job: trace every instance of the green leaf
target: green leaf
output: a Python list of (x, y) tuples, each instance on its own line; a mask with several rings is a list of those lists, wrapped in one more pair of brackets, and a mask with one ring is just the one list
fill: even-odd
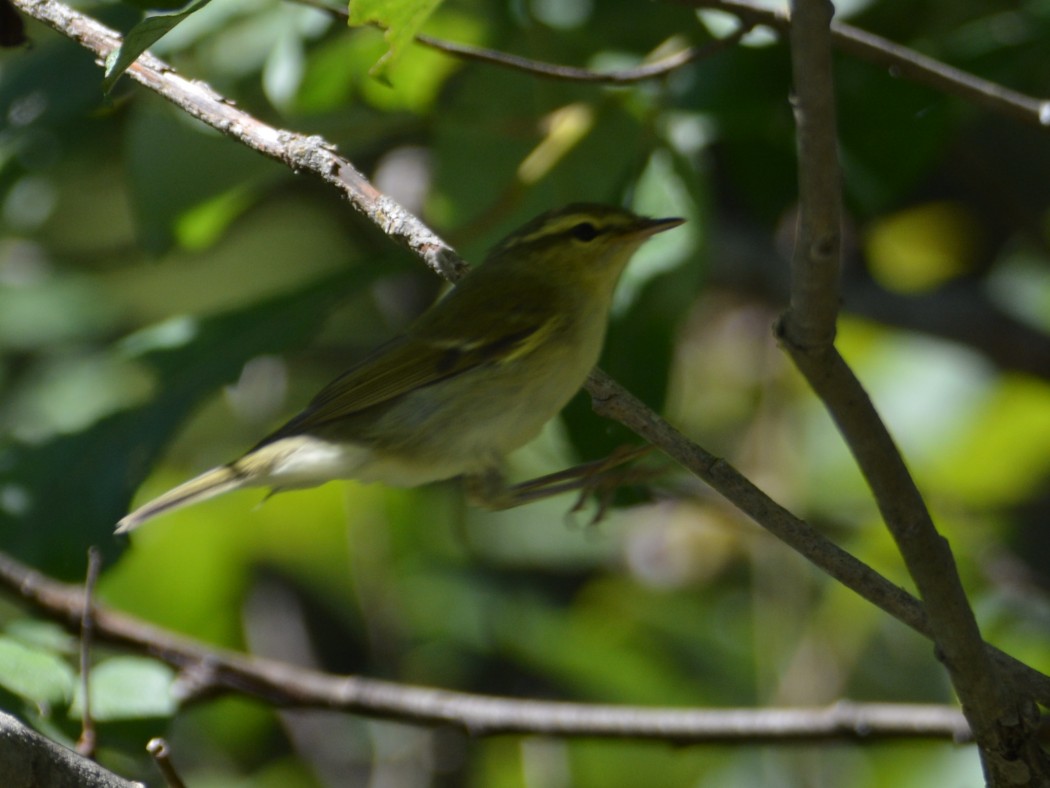
[(432, 13), (437, 9), (443, 0), (354, 0), (349, 5), (349, 25), (356, 26), (375, 24), (384, 29), (389, 49), (369, 71), (372, 76), (386, 80), (389, 66), (394, 63)]
[(153, 44), (185, 19), (211, 2), (211, 0), (196, 0), (181, 12), (148, 17), (133, 27), (126, 35), (121, 46), (107, 57), (105, 76), (103, 82), (103, 90), (108, 93), (119, 78), (135, 60)]
[(76, 637), (54, 622), (30, 618), (13, 619), (5, 625), (6, 635), (13, 640), (31, 648), (41, 649), (52, 653), (69, 655), (79, 652), (79, 642)]
[(7, 637), (0, 637), (0, 685), (14, 694), (38, 704), (49, 704), (64, 703), (72, 696), (75, 676), (71, 667), (62, 659), (49, 650), (37, 649)]
[[(109, 721), (171, 716), (176, 710), (177, 706), (173, 691), (175, 672), (166, 665), (145, 657), (113, 657), (101, 662), (92, 668), (90, 678), (91, 712), (93, 719), (103, 722)], [(70, 715), (77, 718), (81, 715), (83, 704), (82, 685), (78, 683)]]

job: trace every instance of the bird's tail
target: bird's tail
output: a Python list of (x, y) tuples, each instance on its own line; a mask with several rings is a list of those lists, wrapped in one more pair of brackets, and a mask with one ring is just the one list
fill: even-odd
[(174, 488), (136, 509), (121, 519), (117, 524), (116, 533), (127, 533), (157, 515), (208, 499), (243, 486), (246, 480), (244, 474), (240, 473), (231, 466), (219, 466), (203, 473), (196, 477)]

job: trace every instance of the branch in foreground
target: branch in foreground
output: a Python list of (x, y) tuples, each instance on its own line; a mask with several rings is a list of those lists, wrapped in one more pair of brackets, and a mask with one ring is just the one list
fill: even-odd
[(153, 758), (156, 766), (163, 776), (168, 788), (185, 788), (185, 784), (172, 763), (170, 747), (165, 739), (157, 737), (150, 740), (147, 744), (147, 750)]
[[(485, 63), (547, 79), (600, 84), (626, 85), (663, 77), (688, 64), (711, 56), (738, 43), (750, 28), (744, 25), (727, 37), (713, 41), (701, 47), (689, 47), (659, 59), (636, 67), (606, 71), (600, 71), (540, 61), (489, 48), (460, 44), (420, 33), (415, 35), (414, 40), (422, 45), (462, 59)], [(350, 17), (346, 7), (333, 7), (323, 0), (295, 0), (301, 4), (319, 9), (344, 22)]]
[(97, 742), (95, 726), (92, 714), (91, 694), (91, 652), (93, 637), (93, 616), (94, 592), (101, 566), (101, 554), (93, 545), (88, 551), (88, 565), (85, 583), (84, 603), (81, 616), (79, 666), (82, 703), (81, 733), (76, 745), (77, 753), (93, 759)]
[[(196, 697), (228, 691), (253, 696), (275, 705), (335, 709), (416, 723), (456, 725), (473, 735), (512, 733), (750, 744), (910, 738), (946, 738), (958, 741), (968, 740), (968, 727), (959, 710), (946, 706), (910, 704), (867, 704), (842, 702), (818, 709), (754, 709), (694, 710), (584, 704), (503, 698), (420, 687), (353, 676), (339, 676), (219, 649), (161, 629), (97, 604), (95, 610), (95, 637), (150, 654), (181, 670), (192, 682)], [(80, 587), (56, 582), (0, 552), (0, 585), (44, 614), (71, 628), (78, 626), (86, 592)]]
[(129, 781), (112, 773), (90, 760), (29, 729), (14, 717), (0, 710), (0, 784), (8, 788), (38, 788), (43, 785), (49, 788), (144, 788), (141, 783)]
[[(992, 111), (1044, 128), (1050, 127), (1050, 101), (1034, 98), (974, 75), (903, 46), (845, 23), (832, 22), (831, 28), (833, 44), (849, 54), (892, 70), (894, 74), (961, 98)], [(768, 26), (782, 33), (788, 33), (790, 22), (785, 13), (749, 0), (675, 0), (696, 7), (719, 9), (735, 16), (746, 24)]]

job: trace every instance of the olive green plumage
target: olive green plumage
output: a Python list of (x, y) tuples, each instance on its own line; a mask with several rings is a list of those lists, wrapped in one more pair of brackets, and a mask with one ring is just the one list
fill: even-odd
[(120, 521), (117, 532), (129, 531), (156, 515), (242, 487), (267, 485), (275, 490), (314, 486), (339, 477), (409, 487), (461, 475), (482, 475), (499, 466), (502, 457), (532, 439), (582, 385), (600, 355), (615, 286), (634, 251), (651, 235), (679, 225), (680, 219), (645, 219), (619, 208), (594, 204), (579, 204), (542, 214), (496, 245), (485, 260), (406, 331), (325, 387), (303, 411), (237, 460), (204, 473), (136, 509)]

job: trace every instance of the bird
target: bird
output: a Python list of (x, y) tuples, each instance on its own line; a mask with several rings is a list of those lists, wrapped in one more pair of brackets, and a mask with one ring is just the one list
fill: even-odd
[(647, 219), (623, 208), (595, 203), (576, 203), (541, 214), (498, 242), (484, 259), (398, 337), (387, 342), (323, 388), (302, 411), (235, 460), (206, 471), (134, 509), (117, 523), (116, 533), (127, 533), (158, 515), (244, 487), (270, 487), (272, 492), (315, 486), (340, 478), (407, 488), (461, 476), (487, 496), (499, 485), (502, 458), (534, 438), (580, 389), (601, 355), (616, 284), (635, 251), (651, 236), (683, 224), (680, 218)]

